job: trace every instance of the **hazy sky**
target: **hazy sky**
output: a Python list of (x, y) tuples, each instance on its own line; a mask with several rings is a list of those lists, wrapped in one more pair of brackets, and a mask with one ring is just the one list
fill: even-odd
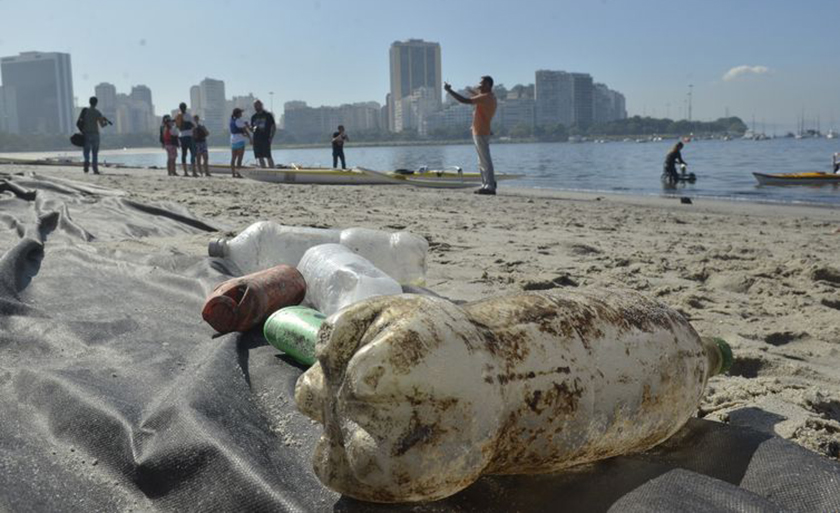
[(594, 79), (626, 94), (629, 113), (684, 118), (689, 84), (693, 84), (693, 118), (714, 119), (730, 112), (758, 125), (765, 121), (769, 133), (774, 122), (792, 128), (803, 110), (810, 124), (820, 115), (822, 129), (840, 125), (840, 0), (705, 0), (696, 2), (647, 0), (492, 0), (488, 1), (392, 0), (228, 0), (176, 1), (0, 0), (0, 57), (30, 50), (70, 52), (72, 59), (75, 94), (82, 102), (99, 82), (112, 82), (121, 93), (140, 83), (151, 87), (157, 112), (167, 111), (189, 97), (189, 87), (207, 76), (224, 80), (228, 97), (252, 93), (270, 103), (269, 91), (274, 91), (274, 110), (280, 112), (284, 101), (303, 100), (314, 106), (373, 100), (383, 103), (389, 87), (388, 48), (393, 41), (418, 38), (441, 43), (443, 78), (458, 86), (476, 83), (480, 75), (489, 74), (506, 86), (533, 83), (536, 68), (589, 72)]

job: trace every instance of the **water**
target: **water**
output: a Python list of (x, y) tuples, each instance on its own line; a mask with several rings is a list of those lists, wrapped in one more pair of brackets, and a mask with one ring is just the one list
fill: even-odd
[[(695, 184), (680, 185), (674, 190), (664, 190), (660, 180), (664, 156), (675, 141), (649, 142), (499, 144), (492, 144), (491, 149), (497, 172), (525, 174), (522, 179), (503, 182), (502, 186), (623, 193), (647, 195), (674, 195), (696, 197), (714, 197), (738, 200), (829, 204), (840, 205), (840, 189), (836, 186), (809, 187), (805, 186), (774, 187), (758, 186), (751, 172), (830, 171), (831, 155), (840, 150), (840, 139), (773, 139), (762, 141), (691, 141), (681, 152), (698, 179)], [(477, 169), (475, 150), (471, 145), (435, 145), (425, 146), (347, 147), (348, 165), (383, 170), (402, 168), (415, 169), (424, 165), (433, 168), (456, 165), (469, 172)], [(274, 149), (276, 162), (331, 166), (331, 150), (326, 147), (313, 149)], [(139, 166), (165, 166), (165, 152), (139, 150), (101, 152), (100, 160)], [(225, 150), (210, 150), (210, 162), (220, 164), (229, 164), (229, 152)], [(254, 163), (250, 148), (244, 161)]]

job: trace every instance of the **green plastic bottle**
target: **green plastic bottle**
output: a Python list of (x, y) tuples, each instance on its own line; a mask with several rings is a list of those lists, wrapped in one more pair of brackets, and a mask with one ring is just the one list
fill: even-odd
[(290, 356), (295, 360), (305, 365), (312, 365), (317, 361), (315, 357), (315, 346), (317, 339), (317, 334), (326, 316), (316, 310), (301, 306), (289, 306), (281, 309), (273, 313), (266, 321), (264, 327), (264, 336), (271, 345)]

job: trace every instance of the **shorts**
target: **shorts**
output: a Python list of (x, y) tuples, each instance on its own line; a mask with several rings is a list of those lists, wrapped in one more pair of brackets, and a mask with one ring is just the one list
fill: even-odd
[(244, 150), (246, 143), (245, 141), (240, 141), (236, 142), (232, 142), (231, 145), (231, 149), (234, 150)]
[(272, 159), (271, 150), (271, 145), (270, 141), (266, 140), (262, 140), (255, 138), (253, 147), (254, 153), (254, 157), (258, 159), (263, 158)]
[(197, 141), (193, 144), (195, 144), (196, 154), (199, 155), (207, 155), (208, 153), (208, 146), (206, 141)]
[(177, 157), (178, 150), (178, 146), (172, 145), (166, 145), (165, 148), (169, 160), (175, 160)]

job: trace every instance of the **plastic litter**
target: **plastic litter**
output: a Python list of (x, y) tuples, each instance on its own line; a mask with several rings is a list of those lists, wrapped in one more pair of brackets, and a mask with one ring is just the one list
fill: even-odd
[(341, 243), (368, 260), (381, 270), (403, 285), (421, 285), (425, 284), (427, 242), (424, 238), (406, 231), (392, 232), (362, 228), (351, 228), (339, 230), (280, 225), (270, 221), (261, 221), (250, 226), (232, 239), (219, 238), (210, 242), (208, 246), (208, 256), (224, 258), (233, 263), (244, 273), (254, 272), (279, 264), (297, 266), (304, 253), (313, 246), (330, 243)]
[(206, 300), (202, 310), (202, 318), (221, 334), (236, 331), (247, 331), (261, 322), (270, 314), (283, 307), (299, 304), (305, 298), (306, 284), (302, 275), (297, 269), (287, 265), (279, 265), (263, 271), (228, 280), (218, 285)]
[(695, 413), (709, 376), (725, 371), (732, 360), (726, 344), (718, 339), (701, 339), (682, 315), (657, 301), (633, 291), (593, 290), (584, 292), (546, 291), (499, 297), (461, 305), (430, 296), (405, 295), (375, 298), (351, 306), (328, 318), (320, 329), (317, 350), (318, 361), (296, 382), (295, 400), (300, 411), (325, 426), (313, 456), (314, 471), (324, 484), (336, 491), (361, 500), (387, 503), (441, 499), (462, 490), (484, 474), (527, 474), (546, 473), (627, 453), (644, 451), (671, 437)]
[(281, 309), (273, 313), (266, 321), (264, 327), (264, 335), (266, 339), (272, 346), (285, 353), (300, 363), (309, 366), (317, 361), (315, 357), (315, 347), (318, 331), (326, 317), (322, 313), (310, 308), (302, 306), (289, 306)]
[(371, 262), (341, 244), (324, 244), (312, 248), (305, 253), (298, 267), (307, 284), (305, 303), (326, 315), (330, 315), (349, 305), (374, 296), (402, 294), (402, 288), (396, 281), (374, 266)]

